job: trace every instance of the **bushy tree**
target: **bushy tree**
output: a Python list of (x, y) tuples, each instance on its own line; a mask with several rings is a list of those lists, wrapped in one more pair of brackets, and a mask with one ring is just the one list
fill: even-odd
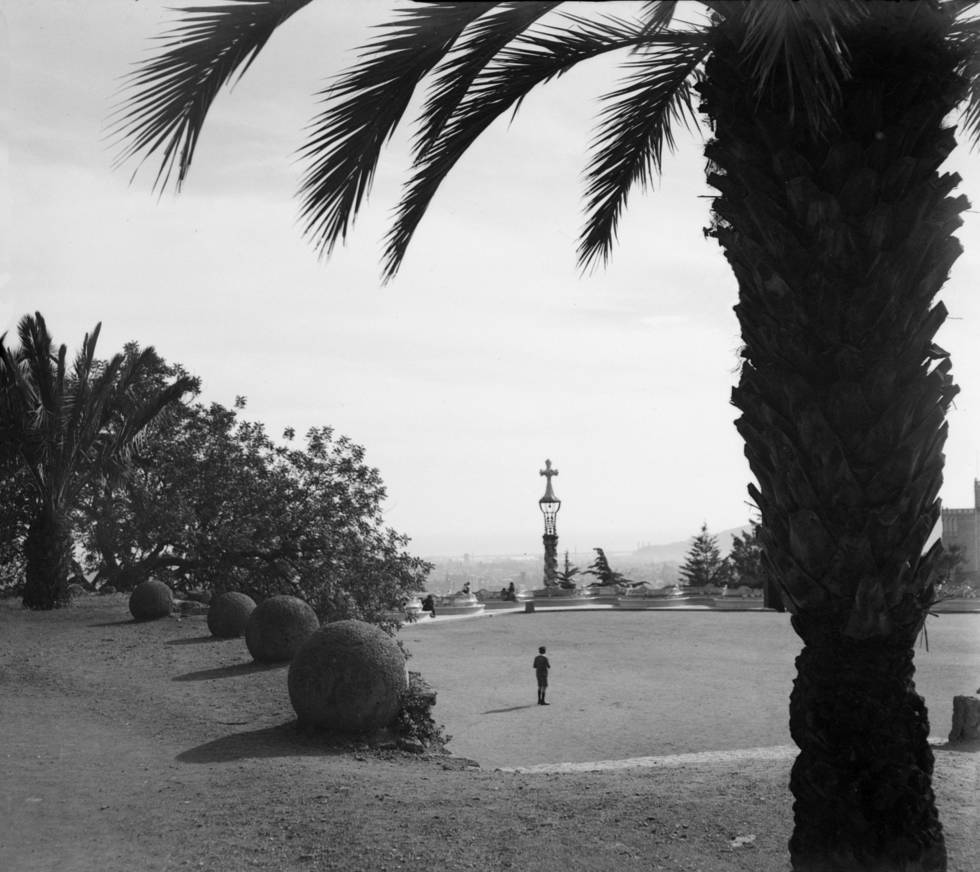
[(729, 565), (720, 553), (716, 538), (708, 532), (707, 524), (704, 522), (699, 533), (692, 540), (691, 546), (684, 561), (679, 568), (681, 583), (685, 586), (698, 588), (710, 585), (719, 587), (730, 582), (731, 574)]
[(31, 517), (31, 503), (26, 469), (18, 462), (12, 443), (0, 432), (0, 595), (19, 594), (22, 590), (25, 577), (25, 559), (24, 548)]
[(763, 590), (764, 606), (780, 611), (785, 611), (778, 587), (764, 559), (759, 522), (753, 519), (750, 523), (750, 529), (744, 536), (734, 535), (731, 550), (727, 558), (730, 569), (730, 584)]
[(584, 572), (597, 578), (596, 585), (605, 587), (628, 583), (630, 581), (622, 574), (612, 569), (605, 554), (603, 549), (597, 547), (593, 549), (597, 555), (592, 563)]
[(761, 589), (764, 585), (764, 575), (761, 546), (758, 537), (758, 523), (753, 521), (750, 525), (750, 529), (742, 536), (737, 534), (733, 535), (731, 549), (728, 555), (731, 569), (731, 584), (738, 586), (743, 586), (755, 589)]
[(99, 581), (124, 589), (152, 575), (165, 580), (176, 589), (204, 588), (214, 592), (239, 591), (259, 600), (274, 594), (290, 594), (308, 601), (323, 621), (352, 618), (389, 626), (392, 614), (410, 594), (423, 588), (430, 565), (406, 552), (407, 538), (384, 525), (381, 508), (386, 494), (379, 472), (364, 463), (364, 449), (346, 437), (336, 437), (330, 427), (312, 428), (301, 447), (294, 447), (295, 433), (287, 430), (281, 443), (270, 439), (263, 425), (239, 417), (247, 402), (240, 396), (231, 410), (219, 404), (189, 406), (168, 425), (166, 438), (154, 443), (125, 482), (111, 493), (96, 494), (87, 507), (84, 541), (88, 568), (97, 573)]
[(954, 585), (962, 582), (964, 573), (962, 568), (967, 562), (961, 546), (955, 545), (945, 547), (941, 558), (937, 562), (936, 568), (937, 580), (937, 585)]
[(55, 346), (41, 313), (25, 316), (18, 325), (19, 348), (5, 345), (6, 335), (0, 336), (0, 432), (22, 471), (14, 483), (20, 498), (28, 498), (30, 518), (23, 542), (25, 571), (22, 603), (32, 609), (49, 609), (68, 604), (67, 584), (72, 570), (73, 524), (82, 491), (96, 482), (117, 482), (128, 471), (134, 452), (143, 444), (164, 411), (195, 387), (189, 379), (179, 378), (164, 387), (139, 394), (135, 389), (159, 360), (151, 347), (137, 354), (119, 353), (103, 364), (94, 357), (101, 324), (85, 337), (71, 368), (67, 363), (67, 346)]

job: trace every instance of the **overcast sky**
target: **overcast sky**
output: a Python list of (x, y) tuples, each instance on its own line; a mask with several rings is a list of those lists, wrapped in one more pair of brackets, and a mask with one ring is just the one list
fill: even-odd
[[(294, 158), (323, 83), (353, 61), (353, 51), (395, 5), (387, 0), (321, 0), (286, 23), (235, 89), (221, 94), (209, 118), (184, 194), (153, 196), (151, 166), (131, 181), (132, 165), (116, 170), (105, 129), (122, 77), (172, 19), (162, 0), (2, 0), (3, 196), (0, 331), (12, 329), (24, 313), (41, 310), (57, 340), (76, 350), (85, 332), (102, 320), (101, 352), (105, 357), (133, 339), (203, 378), (205, 400), (230, 405), (239, 393), (248, 396), (247, 416), (267, 423), (271, 434), (328, 424), (362, 444), (388, 486), (387, 518), (422, 554), (539, 552), (541, 469), (549, 457), (557, 469), (559, 549), (616, 551), (693, 536), (703, 520), (715, 531), (746, 522), (748, 473), (729, 400), (736, 364), (735, 283), (716, 244), (702, 236), (709, 215), (700, 139), (683, 134), (656, 191), (632, 196), (611, 266), (584, 277), (575, 265), (575, 245), (582, 218), (582, 177), (598, 96), (614, 83), (611, 64), (595, 62), (532, 94), (514, 121), (493, 127), (458, 165), (428, 211), (397, 279), (380, 286), (381, 240), (406, 171), (406, 131), (384, 155), (372, 197), (347, 246), (323, 264), (300, 235), (294, 194), (303, 166)], [(944, 505), (972, 506), (980, 437), (980, 218), (973, 212), (959, 235), (966, 249), (942, 295), (952, 315), (938, 341), (952, 353), (960, 393), (950, 420)], [(963, 191), (980, 203), (980, 158), (961, 147), (948, 164), (964, 175)]]

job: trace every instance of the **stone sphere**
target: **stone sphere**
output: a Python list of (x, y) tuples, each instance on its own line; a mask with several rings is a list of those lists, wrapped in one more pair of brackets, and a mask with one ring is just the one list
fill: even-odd
[(135, 620), (140, 621), (153, 620), (169, 616), (172, 608), (173, 596), (169, 587), (161, 581), (151, 579), (138, 584), (132, 591), (129, 600), (129, 609)]
[(207, 615), (207, 625), (212, 635), (219, 638), (230, 638), (239, 637), (243, 635), (251, 613), (256, 607), (256, 602), (250, 597), (240, 592), (227, 592), (219, 595), (211, 601)]
[(399, 711), (402, 694), (407, 688), (406, 661), (396, 642), (378, 627), (361, 621), (345, 620), (326, 624), (307, 639), (290, 664), (288, 682), (290, 700), (301, 724), (354, 734), (373, 731), (388, 725)]
[(301, 645), (319, 626), (319, 620), (315, 612), (304, 600), (288, 595), (277, 595), (264, 600), (251, 612), (245, 628), (245, 641), (249, 652), (256, 661), (270, 663), (291, 660)]

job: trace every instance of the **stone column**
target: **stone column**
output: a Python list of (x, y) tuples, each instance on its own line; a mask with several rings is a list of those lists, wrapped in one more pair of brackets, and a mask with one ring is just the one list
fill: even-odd
[(558, 538), (557, 534), (551, 534), (547, 533), (543, 535), (544, 551), (544, 587), (553, 587), (557, 585), (557, 546)]

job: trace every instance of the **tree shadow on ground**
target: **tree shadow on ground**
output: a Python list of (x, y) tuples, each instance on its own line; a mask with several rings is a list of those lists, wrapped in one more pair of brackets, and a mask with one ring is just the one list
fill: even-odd
[(268, 664), (251, 661), (246, 663), (242, 663), (229, 666), (196, 671), (174, 676), (172, 680), (177, 682), (194, 681), (202, 681), (239, 676), (259, 672), (282, 669), (288, 666), (288, 662)]
[(485, 715), (490, 714), (507, 713), (535, 707), (536, 704), (525, 704), (527, 705), (522, 705), (499, 709), (488, 710), (481, 713)]
[[(231, 639), (222, 638), (211, 635), (206, 636), (168, 640), (165, 644), (170, 645), (181, 645), (200, 644), (210, 642), (222, 642), (231, 641)], [(242, 637), (232, 637), (240, 639)]]
[(278, 725), (229, 735), (192, 748), (177, 755), (176, 760), (183, 763), (199, 764), (229, 762), (239, 760), (278, 757), (341, 755), (351, 751), (351, 740), (326, 733), (319, 733), (300, 730), (295, 720)]

